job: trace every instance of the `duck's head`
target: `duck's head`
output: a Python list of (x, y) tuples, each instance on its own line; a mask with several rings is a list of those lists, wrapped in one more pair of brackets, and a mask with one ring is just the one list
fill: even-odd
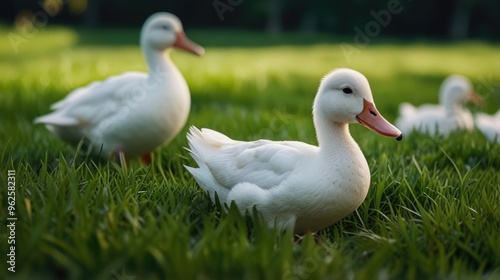
[(164, 12), (160, 12), (152, 15), (145, 21), (142, 28), (140, 41), (143, 48), (152, 48), (158, 51), (163, 51), (172, 47), (179, 48), (197, 55), (200, 56), (204, 54), (204, 48), (188, 39), (184, 32), (182, 25), (178, 17), (170, 13)]
[(368, 128), (382, 135), (396, 138), (398, 140), (402, 140), (402, 135), (401, 131), (384, 119), (375, 106), (369, 84), (365, 76), (354, 70), (343, 68), (333, 71), (325, 76), (321, 83), (315, 100), (313, 109), (315, 118), (320, 118), (329, 122), (340, 123), (359, 123)]
[(469, 101), (479, 105), (482, 103), (482, 98), (477, 95), (473, 89), (472, 84), (469, 79), (463, 76), (459, 75), (451, 75), (444, 80), (440, 88), (440, 104), (447, 108), (451, 108), (457, 105), (462, 105)]

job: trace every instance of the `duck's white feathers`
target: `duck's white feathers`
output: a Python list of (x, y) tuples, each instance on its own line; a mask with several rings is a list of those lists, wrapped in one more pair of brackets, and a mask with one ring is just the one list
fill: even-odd
[(149, 75), (137, 72), (128, 72), (118, 76), (111, 77), (101, 82), (96, 82), (72, 92), (63, 100), (53, 105), (55, 109), (52, 113), (36, 118), (34, 123), (44, 123), (51, 132), (64, 141), (76, 145), (83, 139), (88, 139), (92, 144), (100, 146), (94, 152), (101, 152), (108, 157), (119, 148), (130, 158), (140, 156), (153, 150), (172, 139), (182, 127), (188, 116), (190, 104), (189, 90), (185, 81), (175, 66), (171, 65), (169, 75)]
[(365, 198), (370, 184), (370, 174), (368, 164), (359, 147), (350, 134), (348, 127), (349, 123), (362, 122), (381, 134), (401, 138), (401, 133), (377, 113), (368, 82), (361, 73), (348, 69), (337, 69), (326, 76), (321, 83), (313, 105), (313, 120), (317, 136), (318, 146), (294, 141), (279, 141), (261, 140), (246, 142), (233, 140), (222, 134), (208, 129), (191, 128), (188, 134), (189, 150), (199, 168), (186, 167), (201, 187), (209, 193), (213, 201), (217, 193), (222, 204), (230, 205), (233, 201), (241, 212), (256, 210), (270, 227), (282, 229), (293, 228), (296, 233), (319, 230), (336, 222), (355, 210)]
[(183, 49), (198, 55), (203, 55), (203, 48), (190, 41), (185, 35), (180, 22), (176, 16), (169, 13), (157, 13), (152, 15), (146, 20), (141, 31), (140, 43), (148, 68), (148, 73), (128, 72), (97, 82), (93, 82), (86, 86), (77, 89), (68, 94), (64, 99), (50, 106), (53, 112), (35, 119), (35, 123), (44, 123), (51, 132), (62, 140), (75, 145), (82, 140), (88, 143), (90, 147), (99, 147), (93, 153), (109, 157), (123, 152), (128, 158), (148, 155), (162, 145), (168, 143), (180, 130), (186, 122), (190, 108), (190, 94), (186, 81), (175, 65), (170, 59), (168, 50), (173, 47)]
[(483, 134), (488, 140), (492, 142), (496, 140), (496, 142), (500, 143), (500, 110), (494, 115), (490, 115), (483, 113), (477, 113), (475, 116), (475, 122), (476, 126)]
[(414, 130), (434, 136), (436, 134), (447, 136), (452, 132), (458, 130), (473, 130), (474, 124), (472, 114), (463, 106), (472, 96), (473, 89), (470, 80), (463, 76), (457, 75), (451, 75), (444, 80), (440, 88), (439, 97), (440, 104), (424, 104), (416, 107), (408, 103), (402, 103), (399, 108), (399, 116), (396, 122), (396, 126), (405, 134), (409, 134)]
[(69, 94), (62, 100), (53, 104), (51, 108), (54, 112), (47, 115), (36, 118), (34, 122), (60, 126), (73, 126), (77, 125), (84, 126), (92, 126), (116, 114), (121, 110), (126, 109), (124, 106), (126, 102), (130, 102), (130, 98), (134, 98), (134, 94), (140, 94), (139, 90), (135, 92), (132, 89), (138, 84), (140, 84), (147, 79), (146, 73), (129, 72), (118, 76), (114, 76), (99, 82), (94, 82), (84, 87), (76, 89)]
[[(236, 141), (210, 129), (198, 129), (192, 126), (188, 134), (189, 150), (199, 168), (186, 167), (201, 187), (208, 192), (214, 202), (216, 192), (221, 203), (229, 205), (234, 201), (242, 213), (250, 211), (255, 207), (269, 226), (281, 229), (294, 228), (297, 233), (322, 229), (324, 225), (336, 222), (359, 206), (366, 195), (370, 179), (366, 174), (369, 170), (366, 161), (356, 143), (349, 136), (345, 144), (341, 142), (331, 165), (323, 164), (324, 157), (319, 156), (319, 147), (300, 142), (259, 140), (250, 142)], [(359, 189), (349, 190), (345, 188), (359, 185)]]
[(295, 193), (294, 186), (286, 187), (294, 182), (308, 190), (307, 183), (302, 184), (300, 180), (294, 181), (292, 177), (297, 177), (302, 165), (307, 165), (307, 160), (317, 153), (318, 147), (295, 141), (281, 141), (277, 142), (266, 140), (247, 142), (233, 140), (215, 131), (208, 129), (200, 130), (192, 126), (188, 134), (189, 144), (189, 151), (199, 166), (198, 168), (186, 167), (196, 180), (209, 194), (214, 202), (216, 192), (220, 202), (230, 205), (234, 200), (242, 213), (249, 211), (256, 207), (269, 227), (276, 227), (280, 229), (293, 228), (296, 222), (300, 206), (297, 202), (297, 196), (288, 196), (286, 192)]
[(247, 142), (233, 140), (222, 134), (209, 129), (204, 129), (200, 130), (191, 126), (188, 136), (189, 144), (189, 151), (199, 166), (205, 166), (220, 186), (227, 189), (231, 189), (240, 182), (244, 182), (258, 185), (261, 189), (268, 189), (276, 186), (281, 182), (285, 180), (296, 167), (297, 163), (305, 156), (305, 152), (316, 151), (317, 147), (300, 142), (290, 141), (276, 141), (262, 140)]
[(399, 110), (399, 116), (395, 123), (398, 128), (405, 134), (409, 134), (414, 130), (431, 135), (439, 134), (446, 136), (452, 132), (461, 129), (471, 131), (474, 127), (472, 115), (467, 109), (459, 108), (455, 108), (452, 115), (443, 106), (430, 104), (426, 104), (416, 107), (408, 103), (401, 103)]

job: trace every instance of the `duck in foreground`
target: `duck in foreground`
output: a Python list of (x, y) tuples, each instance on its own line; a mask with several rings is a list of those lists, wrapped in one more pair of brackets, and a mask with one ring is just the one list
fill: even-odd
[(141, 30), (140, 45), (148, 65), (149, 73), (129, 72), (87, 85), (72, 92), (64, 99), (52, 105), (52, 113), (36, 118), (34, 122), (45, 124), (48, 130), (63, 141), (76, 145), (82, 140), (92, 145), (94, 154), (101, 154), (106, 157), (117, 159), (121, 153), (128, 158), (142, 156), (143, 162), (149, 162), (152, 152), (160, 146), (170, 141), (181, 129), (187, 120), (190, 109), (190, 95), (188, 86), (184, 78), (169, 57), (169, 48), (179, 48), (200, 56), (204, 54), (204, 49), (187, 38), (183, 30), (180, 20), (173, 14), (162, 12), (151, 15), (145, 22)]
[(460, 75), (451, 75), (444, 80), (440, 88), (439, 98), (441, 103), (438, 105), (425, 104), (417, 108), (408, 103), (402, 103), (399, 109), (400, 115), (395, 124), (402, 130), (404, 134), (408, 134), (415, 130), (433, 136), (437, 134), (447, 136), (452, 132), (458, 130), (464, 130), (471, 131), (474, 127), (474, 123), (472, 115), (463, 105), (469, 101), (479, 104), (483, 101), (473, 90), (472, 84), (468, 78)]
[(480, 130), (487, 139), (492, 142), (496, 142), (500, 144), (500, 110), (494, 115), (490, 115), (483, 113), (477, 113), (475, 116), (475, 123), (476, 127)]
[(259, 212), (269, 227), (275, 227), (281, 230), (291, 228), (298, 234), (316, 231), (330, 226), (355, 210), (365, 200), (370, 184), (370, 170), (362, 152), (350, 134), (348, 127), (349, 123), (359, 123), (380, 134), (402, 140), (402, 133), (382, 117), (375, 107), (369, 83), (363, 75), (356, 71), (348, 69), (337, 69), (324, 77), (314, 101), (313, 110), (313, 118), (319, 146), (293, 141), (278, 141), (260, 140), (251, 142), (235, 141), (216, 131), (191, 127), (188, 134), (189, 152), (200, 168), (186, 167), (203, 189), (207, 191), (214, 202), (216, 193), (222, 203), (230, 205), (233, 200), (241, 212), (252, 211), (253, 207)]

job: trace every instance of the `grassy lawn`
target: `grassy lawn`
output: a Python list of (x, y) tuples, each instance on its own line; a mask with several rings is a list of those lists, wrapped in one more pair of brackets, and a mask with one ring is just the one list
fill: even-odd
[[(0, 29), (0, 113), (0, 181), (1, 187), (0, 275), (17, 279), (218, 279), (500, 279), (500, 145), (490, 143), (478, 132), (453, 134), (449, 139), (413, 135), (400, 142), (376, 134), (358, 125), (351, 125), (351, 132), (365, 154), (372, 173), (371, 188), (366, 200), (355, 213), (319, 233), (319, 243), (310, 234), (296, 244), (290, 232), (280, 233), (261, 226), (250, 217), (241, 217), (233, 208), (226, 214), (213, 204), (182, 165), (195, 165), (183, 147), (187, 146), (185, 134), (189, 125), (212, 128), (240, 140), (268, 139), (316, 142), (311, 116), (311, 105), (321, 77), (334, 68), (349, 67), (364, 73), (369, 79), (378, 109), (390, 122), (396, 119), (399, 102), (435, 103), (440, 82), (449, 74), (458, 73), (468, 76), (487, 102), (482, 108), (471, 107), (472, 111), (496, 112), (500, 106), (500, 45), (481, 42), (448, 43), (423, 41), (376, 40), (346, 60), (340, 46), (342, 42), (353, 44), (353, 39), (322, 35), (289, 34), (278, 37), (242, 32), (186, 32), (191, 38), (207, 48), (206, 56), (200, 58), (176, 51), (171, 55), (189, 83), (193, 103), (188, 124), (172, 143), (156, 151), (152, 165), (144, 166), (134, 160), (125, 170), (113, 163), (94, 163), (78, 156), (74, 149), (56, 139), (42, 126), (31, 124), (34, 117), (49, 112), (49, 106), (76, 87), (130, 70), (146, 71), (146, 67), (137, 43), (140, 30), (113, 30), (95, 31), (52, 28), (41, 30), (15, 53), (6, 38), (11, 30), (4, 27)], [(7, 174), (12, 168), (16, 174), (15, 236), (16, 273), (7, 272)]]

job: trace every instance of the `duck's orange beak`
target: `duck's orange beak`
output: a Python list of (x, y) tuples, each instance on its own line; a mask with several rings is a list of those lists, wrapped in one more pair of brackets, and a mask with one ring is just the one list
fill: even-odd
[(356, 116), (356, 118), (360, 124), (382, 135), (395, 138), (399, 141), (402, 140), (403, 136), (402, 132), (390, 123), (379, 113), (374, 104), (370, 102), (363, 98), (363, 109), (361, 113)]
[(187, 37), (183, 31), (179, 31), (178, 33), (177, 31), (177, 39), (174, 44), (173, 46), (180, 49), (190, 52), (196, 55), (200, 56), (204, 55), (205, 51), (204, 48), (197, 44), (193, 42)]
[(483, 99), (483, 98), (478, 95), (475, 91), (471, 91), (469, 94), (469, 101), (477, 105), (482, 105), (484, 100)]

